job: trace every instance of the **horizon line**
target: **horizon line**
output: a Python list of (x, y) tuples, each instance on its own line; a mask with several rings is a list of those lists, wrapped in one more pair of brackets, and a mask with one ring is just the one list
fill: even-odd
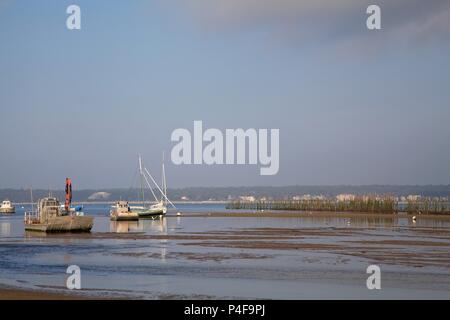
[[(302, 185), (298, 184), (294, 185), (267, 185), (269, 186), (259, 185), (235, 186), (195, 186), (177, 187), (167, 188), (172, 190), (183, 189), (206, 188), (210, 189), (212, 188), (216, 189), (225, 188), (280, 188), (305, 187), (430, 187), (443, 186), (450, 187), (450, 183), (446, 184), (439, 184), (331, 184), (327, 185), (323, 184), (308, 184)], [(39, 187), (35, 188), (31, 187), (0, 187), (0, 190), (47, 190), (53, 191), (58, 190), (64, 190), (64, 188), (59, 188), (61, 189)], [(98, 187), (96, 188), (91, 187), (87, 188), (76, 189), (79, 191), (92, 190), (113, 190), (136, 189), (140, 189), (137, 187)]]

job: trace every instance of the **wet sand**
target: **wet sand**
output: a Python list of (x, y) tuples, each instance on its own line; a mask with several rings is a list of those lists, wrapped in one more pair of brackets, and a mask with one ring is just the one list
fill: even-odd
[[(269, 250), (274, 251), (300, 250), (306, 252), (323, 252), (336, 255), (353, 256), (368, 259), (375, 263), (381, 263), (397, 265), (418, 267), (433, 266), (450, 269), (450, 233), (448, 229), (440, 228), (414, 227), (397, 227), (395, 237), (390, 233), (378, 228), (376, 235), (373, 228), (349, 227), (336, 227), (326, 226), (318, 228), (243, 228), (225, 231), (217, 230), (198, 232), (179, 232), (175, 234), (147, 234), (143, 232), (120, 233), (108, 232), (101, 232), (70, 234), (56, 234), (40, 235), (49, 238), (57, 238), (111, 240), (126, 240), (143, 241), (148, 240), (165, 241), (175, 241), (181, 246), (194, 247), (240, 249), (245, 250)], [(168, 253), (166, 259), (181, 259), (205, 261), (219, 261), (233, 259), (257, 259), (264, 258), (267, 254), (243, 254), (225, 255), (210, 253), (195, 254), (191, 252)], [(223, 217), (221, 212), (212, 214), (194, 214), (182, 216), (183, 218), (206, 217)], [(125, 252), (116, 255), (151, 258), (152, 254)], [(278, 212), (259, 213), (261, 218), (280, 217)], [(306, 213), (288, 213), (282, 218), (303, 217)], [(251, 213), (234, 213), (225, 217), (249, 217)], [(351, 226), (352, 218), (361, 218), (361, 214), (345, 214)], [(342, 217), (342, 214), (320, 213), (320, 217)], [(380, 217), (380, 215), (371, 215), (362, 214), (366, 217)], [(381, 239), (365, 240), (376, 237)]]
[[(20, 233), (21, 224), (11, 224), (10, 237), (3, 238), (1, 250), (5, 259), (0, 265), (0, 269), (13, 275), (11, 280), (3, 283), (17, 287), (0, 289), (0, 299), (105, 299), (116, 298), (172, 299), (287, 298), (372, 298), (365, 285), (366, 269), (369, 264), (379, 264), (384, 272), (381, 298), (410, 297), (450, 298), (450, 218), (445, 216), (419, 216), (416, 223), (407, 215), (319, 212), (189, 212), (180, 216), (170, 215), (161, 220), (117, 224), (111, 224), (106, 216), (96, 216), (96, 228), (90, 233), (63, 234)], [(63, 289), (65, 269), (72, 262), (81, 266), (86, 287), (80, 294)], [(22, 288), (21, 282), (26, 287), (40, 290)]]
[[(395, 240), (393, 235), (378, 228), (375, 235), (372, 228), (351, 227), (352, 220), (364, 218), (376, 219), (381, 218), (398, 218), (399, 215), (383, 214), (317, 212), (312, 213), (298, 212), (217, 212), (215, 213), (194, 213), (183, 215), (182, 219), (197, 218), (234, 218), (238, 217), (243, 218), (256, 217), (264, 219), (277, 218), (347, 218), (349, 227), (340, 227), (326, 226), (318, 228), (245, 228), (224, 231), (220, 230), (212, 230), (200, 232), (179, 232), (175, 234), (148, 234), (144, 232), (117, 233), (107, 232), (46, 234), (27, 233), (27, 236), (64, 239), (129, 240), (141, 241), (148, 240), (159, 240), (176, 241), (179, 245), (210, 248), (229, 248), (250, 250), (298, 250), (316, 252), (322, 251), (327, 253), (361, 257), (378, 262), (419, 267), (428, 266), (437, 266), (450, 269), (450, 232), (447, 228), (409, 227), (396, 227)], [(207, 261), (212, 260), (217, 261), (243, 258), (256, 260), (259, 256), (255, 254), (222, 256), (210, 253), (198, 254), (182, 252), (170, 254), (167, 258), (178, 258)], [(140, 256), (151, 257), (142, 253), (126, 252), (117, 255), (140, 257)], [(420, 219), (450, 219), (446, 216), (420, 216)], [(385, 238), (381, 239), (364, 240), (372, 237)]]
[(20, 288), (4, 288), (0, 287), (0, 300), (78, 300), (97, 299), (101, 299), (101, 297), (97, 296), (96, 297), (92, 296), (81, 295), (73, 293), (57, 293), (45, 291), (32, 290), (28, 290)]

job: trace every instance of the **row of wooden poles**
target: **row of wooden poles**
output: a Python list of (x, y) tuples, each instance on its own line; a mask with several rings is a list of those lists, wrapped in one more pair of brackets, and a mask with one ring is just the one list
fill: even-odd
[(324, 211), (381, 213), (392, 213), (405, 212), (413, 214), (419, 213), (424, 214), (450, 214), (450, 210), (448, 201), (441, 200), (430, 198), (422, 198), (416, 201), (411, 200), (404, 203), (399, 203), (393, 196), (374, 197), (360, 196), (352, 200), (342, 201), (338, 201), (334, 198), (324, 199), (302, 200), (272, 200), (268, 201), (264, 200), (248, 201), (235, 200), (228, 203), (226, 207), (228, 209), (267, 210), (315, 211)]

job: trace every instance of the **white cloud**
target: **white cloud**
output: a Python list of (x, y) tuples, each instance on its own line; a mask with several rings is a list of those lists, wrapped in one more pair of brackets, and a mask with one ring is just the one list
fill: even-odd
[(371, 4), (377, 4), (381, 7), (382, 15), (383, 40), (389, 43), (399, 41), (414, 42), (418, 40), (438, 40), (450, 38), (450, 0), (376, 0), (270, 0), (165, 0), (163, 4), (171, 9), (176, 8), (191, 19), (203, 30), (207, 32), (243, 32), (255, 30), (263, 30), (273, 37), (296, 44), (308, 41), (345, 41), (353, 40), (365, 42), (374, 40), (367, 31), (365, 22), (367, 17), (366, 8)]

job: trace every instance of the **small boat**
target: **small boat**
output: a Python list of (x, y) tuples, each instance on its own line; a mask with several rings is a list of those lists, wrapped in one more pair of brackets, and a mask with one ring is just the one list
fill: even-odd
[(0, 213), (8, 214), (12, 214), (15, 213), (15, 208), (9, 200), (4, 200), (0, 206)]
[(70, 206), (72, 198), (72, 188), (71, 181), (68, 177), (66, 180), (66, 199), (64, 209), (60, 206), (60, 203), (57, 198), (49, 196), (39, 200), (37, 211), (33, 211), (33, 199), (32, 202), (32, 212), (25, 212), (24, 220), (25, 226), (25, 230), (29, 231), (52, 232), (89, 232), (93, 226), (93, 217), (85, 216), (80, 207), (73, 209)]
[(110, 219), (113, 221), (135, 221), (139, 219), (139, 217), (137, 213), (132, 211), (127, 201), (118, 201), (114, 207), (110, 210)]

